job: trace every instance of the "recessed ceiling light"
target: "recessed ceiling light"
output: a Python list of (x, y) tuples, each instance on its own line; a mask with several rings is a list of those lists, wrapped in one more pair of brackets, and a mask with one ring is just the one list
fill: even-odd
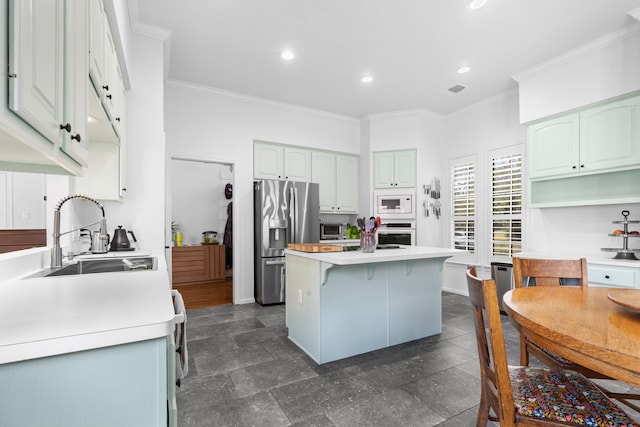
[(488, 0), (471, 0), (471, 1), (468, 5), (469, 8), (475, 10), (479, 9), (486, 5), (487, 1)]
[(281, 53), (281, 58), (285, 60), (291, 60), (295, 58), (295, 55), (293, 51), (289, 50), (286, 50)]
[(456, 70), (458, 74), (462, 74), (466, 73), (470, 71), (470, 68), (467, 66), (461, 66)]
[(95, 117), (91, 115), (88, 115), (87, 122), (90, 123), (97, 123), (98, 121), (99, 120)]
[(366, 75), (362, 77), (361, 77), (360, 81), (363, 83), (371, 83), (373, 81), (373, 77), (370, 75)]

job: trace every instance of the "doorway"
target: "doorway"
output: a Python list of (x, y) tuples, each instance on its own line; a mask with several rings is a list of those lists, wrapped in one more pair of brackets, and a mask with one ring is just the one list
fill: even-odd
[(168, 244), (167, 252), (173, 288), (178, 290), (182, 295), (187, 309), (193, 309), (233, 303), (233, 249), (232, 213), (234, 170), (234, 164), (222, 162), (171, 157), (168, 164), (167, 207), (167, 220), (170, 233), (167, 237)]

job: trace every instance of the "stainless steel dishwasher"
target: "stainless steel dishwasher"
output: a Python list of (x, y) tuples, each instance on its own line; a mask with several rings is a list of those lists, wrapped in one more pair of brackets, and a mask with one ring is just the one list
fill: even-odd
[(497, 290), (500, 311), (504, 314), (502, 298), (505, 293), (513, 288), (513, 283), (512, 264), (500, 262), (491, 262), (491, 278), (495, 281)]

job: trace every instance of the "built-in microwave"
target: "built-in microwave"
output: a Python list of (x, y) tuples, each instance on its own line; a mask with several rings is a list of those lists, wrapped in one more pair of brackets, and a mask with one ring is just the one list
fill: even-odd
[(416, 215), (415, 196), (415, 189), (410, 188), (404, 189), (383, 189), (374, 191), (374, 197), (375, 215), (383, 219), (415, 219)]
[(320, 223), (320, 240), (338, 240), (345, 239), (346, 233), (346, 223)]

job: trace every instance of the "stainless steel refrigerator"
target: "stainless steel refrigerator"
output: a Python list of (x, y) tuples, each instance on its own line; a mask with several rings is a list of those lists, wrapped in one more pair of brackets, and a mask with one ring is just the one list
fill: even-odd
[(281, 303), (285, 302), (285, 264), (284, 251), (288, 243), (319, 243), (319, 185), (315, 183), (269, 180), (254, 181), (254, 288), (256, 301), (263, 305)]

